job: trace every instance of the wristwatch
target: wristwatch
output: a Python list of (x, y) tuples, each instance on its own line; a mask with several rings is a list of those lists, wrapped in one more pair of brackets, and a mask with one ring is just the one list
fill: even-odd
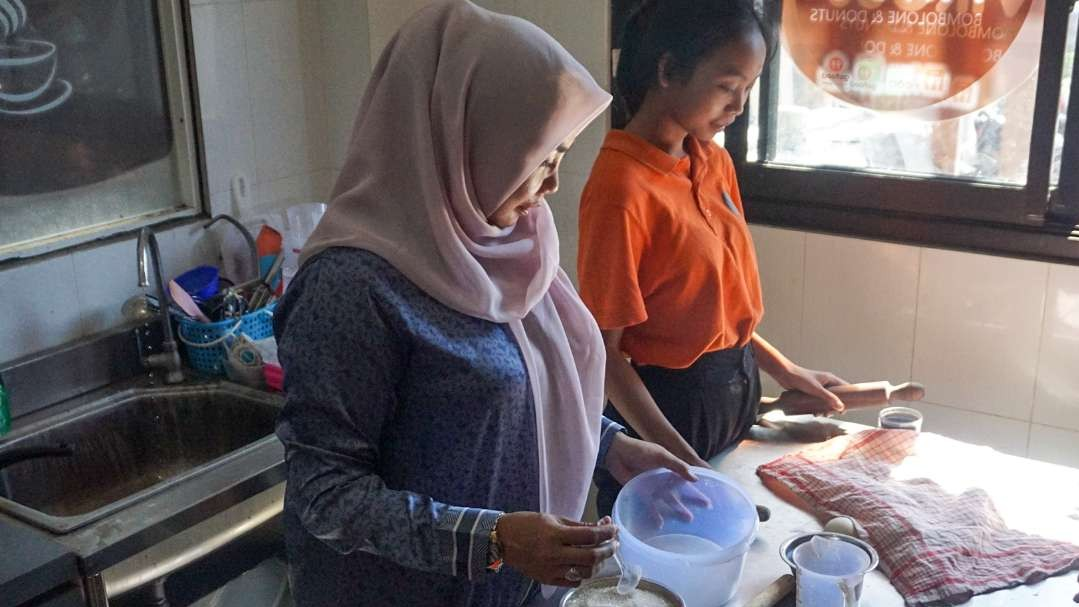
[(498, 523), (503, 515), (499, 514), (489, 535), (489, 539), (487, 565), (487, 569), (494, 573), (498, 573), (501, 569), (504, 563), (503, 556), (503, 547), (500, 542), (498, 536)]

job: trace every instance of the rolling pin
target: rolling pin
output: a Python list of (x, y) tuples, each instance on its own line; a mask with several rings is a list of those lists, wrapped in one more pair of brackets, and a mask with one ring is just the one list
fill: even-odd
[[(886, 381), (876, 381), (841, 385), (827, 388), (841, 399), (847, 409), (852, 409), (885, 405), (891, 403), (893, 399), (904, 401), (918, 401), (924, 398), (925, 390), (922, 384), (915, 382), (910, 382), (894, 385)], [(826, 406), (821, 398), (795, 390), (786, 390), (777, 398), (761, 398), (761, 413), (778, 409), (788, 415), (798, 415), (824, 411)]]
[(794, 587), (795, 583), (793, 574), (786, 574), (779, 577), (763, 590), (749, 601), (744, 607), (773, 607), (790, 593)]

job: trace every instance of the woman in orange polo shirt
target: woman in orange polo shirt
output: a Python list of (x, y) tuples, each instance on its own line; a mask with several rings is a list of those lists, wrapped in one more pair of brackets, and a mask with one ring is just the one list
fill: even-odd
[[(631, 118), (625, 129), (609, 132), (583, 193), (580, 214), (579, 278), (581, 295), (599, 323), (608, 352), (607, 375), (608, 415), (627, 423), (639, 436), (662, 445), (691, 464), (707, 466), (706, 460), (742, 439), (757, 419), (760, 390), (758, 365), (784, 387), (819, 395), (828, 403), (825, 412), (842, 410), (842, 402), (825, 387), (845, 383), (833, 374), (798, 367), (755, 332), (763, 314), (758, 268), (731, 158), (712, 139), (739, 116), (769, 56), (772, 36), (749, 0), (646, 0), (630, 18), (625, 31), (616, 79), (617, 94)], [(598, 475), (600, 513), (609, 512), (620, 485), (607, 474)]]

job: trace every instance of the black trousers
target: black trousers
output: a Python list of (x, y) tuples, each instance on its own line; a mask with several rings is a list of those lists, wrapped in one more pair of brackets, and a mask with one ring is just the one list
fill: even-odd
[[(670, 369), (656, 366), (634, 365), (646, 388), (664, 415), (701, 458), (708, 459), (739, 442), (745, 437), (756, 420), (761, 393), (760, 376), (752, 345), (705, 354), (687, 369)], [(606, 470), (598, 470), (594, 479), (598, 488), (597, 509), (601, 517), (610, 514), (621, 486)], [(604, 412), (606, 416), (626, 426), (629, 435), (640, 438), (609, 402)]]

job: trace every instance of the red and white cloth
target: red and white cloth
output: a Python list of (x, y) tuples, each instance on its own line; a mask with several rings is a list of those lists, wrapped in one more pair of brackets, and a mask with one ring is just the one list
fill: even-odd
[(909, 606), (950, 605), (966, 602), (975, 595), (1041, 580), (1079, 567), (1079, 471), (1014, 457), (931, 434), (896, 430), (869, 430), (852, 435), (842, 436), (783, 457), (758, 468), (758, 474), (769, 487), (781, 493), (791, 492), (809, 509), (824, 519), (842, 515), (855, 519), (858, 535), (874, 546), (881, 557), (881, 567)]

